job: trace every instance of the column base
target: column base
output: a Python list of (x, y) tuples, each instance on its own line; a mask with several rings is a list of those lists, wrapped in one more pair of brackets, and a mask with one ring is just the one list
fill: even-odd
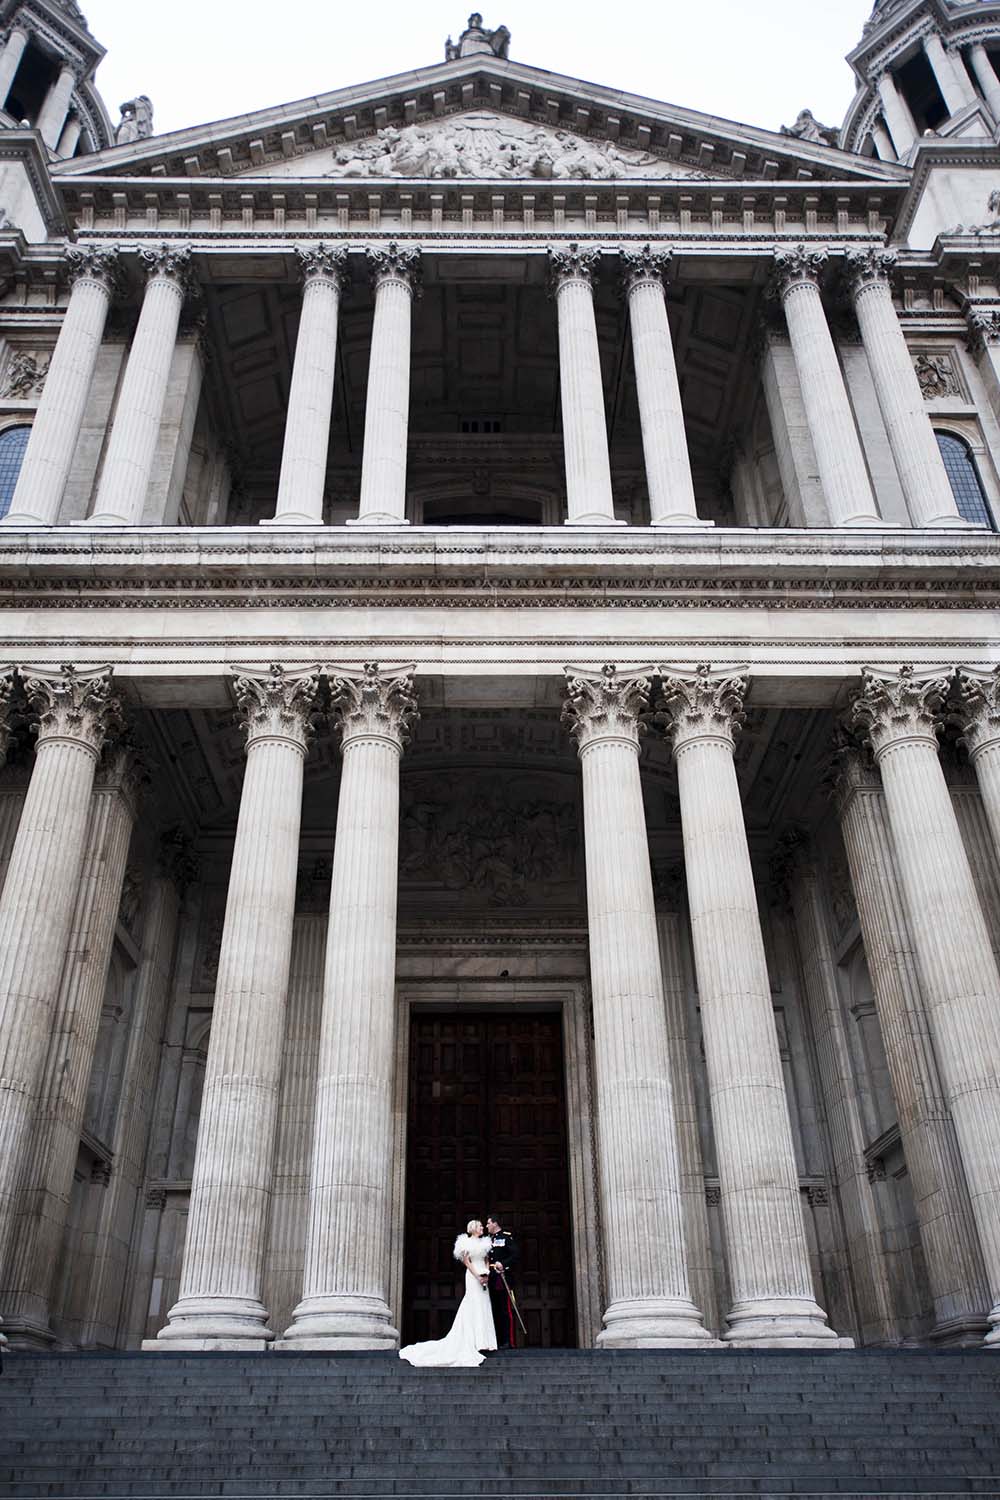
[(567, 526), (590, 527), (620, 527), (629, 524), (624, 521), (602, 512), (595, 512), (567, 518), (562, 523)]
[(980, 525), (956, 514), (939, 516), (921, 522), (913, 529), (952, 529), (989, 531), (989, 527), (984, 524)]
[(269, 1338), (264, 1339), (236, 1338), (232, 1339), (218, 1338), (179, 1338), (163, 1341), (158, 1338), (143, 1339), (140, 1347), (143, 1352), (177, 1353), (224, 1352), (246, 1353), (265, 1352), (274, 1347), (273, 1340)]
[(982, 1347), (990, 1332), (990, 1325), (986, 1317), (965, 1316), (942, 1321), (933, 1328), (928, 1336), (928, 1340), (934, 1347), (949, 1348), (977, 1348)]
[(299, 529), (304, 528), (321, 529), (326, 525), (323, 521), (305, 513), (289, 512), (283, 512), (272, 517), (263, 519), (258, 523), (261, 527), (278, 528), (286, 527)]
[(75, 527), (125, 527), (134, 526), (139, 523), (133, 519), (111, 513), (103, 512), (86, 517), (74, 519), (69, 524)]
[(735, 1304), (726, 1319), (730, 1326), (724, 1336), (724, 1343), (732, 1347), (784, 1348), (789, 1349), (849, 1349), (854, 1347), (853, 1339), (839, 1336), (827, 1325), (825, 1315), (818, 1305), (806, 1298), (771, 1298)]
[(983, 1346), (1000, 1351), (1000, 1305), (992, 1307), (989, 1317), (990, 1329), (983, 1341)]
[(317, 1296), (303, 1300), (294, 1311), (293, 1322), (273, 1347), (280, 1350), (393, 1350), (399, 1348), (399, 1334), (391, 1325), (391, 1316), (388, 1306), (382, 1299), (359, 1296)]
[(691, 1301), (679, 1298), (640, 1298), (619, 1301), (611, 1304), (603, 1315), (604, 1327), (596, 1340), (596, 1345), (602, 1349), (687, 1348), (711, 1349), (724, 1347), (703, 1326), (699, 1312)]
[(716, 526), (714, 520), (701, 519), (688, 513), (674, 513), (650, 519), (650, 528), (685, 529), (708, 529)]
[(52, 1352), (58, 1342), (57, 1335), (45, 1324), (8, 1319), (0, 1331), (0, 1346), (10, 1353), (23, 1352)]
[(350, 527), (375, 527), (398, 526), (407, 526), (411, 523), (406, 518), (379, 512), (370, 512), (347, 520), (345, 524)]
[(185, 1346), (191, 1349), (217, 1348), (248, 1349), (267, 1348), (275, 1336), (267, 1326), (267, 1311), (257, 1299), (226, 1297), (184, 1297), (169, 1310), (167, 1324), (160, 1329), (156, 1338), (144, 1341), (143, 1347), (180, 1349)]
[(902, 529), (901, 523), (884, 519), (876, 515), (858, 515), (832, 524), (834, 529), (896, 530)]
[(0, 521), (0, 526), (13, 529), (18, 529), (53, 526), (56, 522), (25, 512), (9, 512)]

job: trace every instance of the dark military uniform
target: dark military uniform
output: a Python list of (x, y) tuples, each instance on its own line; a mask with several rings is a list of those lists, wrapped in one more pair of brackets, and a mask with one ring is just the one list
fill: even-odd
[[(496, 1333), (498, 1348), (516, 1347), (516, 1323), (514, 1310), (503, 1281), (499, 1273), (490, 1269), (488, 1286)], [(512, 1269), (519, 1259), (519, 1252), (513, 1233), (502, 1228), (492, 1239), (492, 1247), (489, 1258), (491, 1267), (496, 1261), (502, 1265), (509, 1285), (513, 1286)]]

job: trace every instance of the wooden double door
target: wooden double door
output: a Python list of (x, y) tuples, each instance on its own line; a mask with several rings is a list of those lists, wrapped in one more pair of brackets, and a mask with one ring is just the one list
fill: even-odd
[(405, 1342), (441, 1338), (449, 1327), (464, 1289), (464, 1269), (452, 1258), (454, 1240), (469, 1219), (495, 1214), (515, 1231), (521, 1253), (514, 1286), (531, 1347), (573, 1347), (576, 1341), (565, 1087), (561, 1018), (557, 1013), (464, 1013), (441, 1015), (415, 1013), (411, 1022), (402, 1333)]

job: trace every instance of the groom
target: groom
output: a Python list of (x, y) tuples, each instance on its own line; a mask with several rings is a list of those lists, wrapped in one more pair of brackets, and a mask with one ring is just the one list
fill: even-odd
[(519, 1252), (513, 1234), (502, 1226), (494, 1215), (487, 1219), (486, 1229), (492, 1243), (488, 1286), (496, 1333), (498, 1349), (516, 1347), (514, 1311), (504, 1277), (509, 1285), (511, 1278), (511, 1272), (518, 1259)]

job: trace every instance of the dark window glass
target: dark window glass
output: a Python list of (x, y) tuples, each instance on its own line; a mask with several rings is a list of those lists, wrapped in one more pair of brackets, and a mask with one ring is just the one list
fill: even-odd
[(974, 461), (968, 447), (964, 441), (947, 433), (937, 432), (936, 437), (960, 515), (975, 524), (995, 529), (994, 521), (989, 511)]
[(30, 426), (15, 426), (7, 429), (0, 434), (0, 518), (8, 514), (31, 429)]

